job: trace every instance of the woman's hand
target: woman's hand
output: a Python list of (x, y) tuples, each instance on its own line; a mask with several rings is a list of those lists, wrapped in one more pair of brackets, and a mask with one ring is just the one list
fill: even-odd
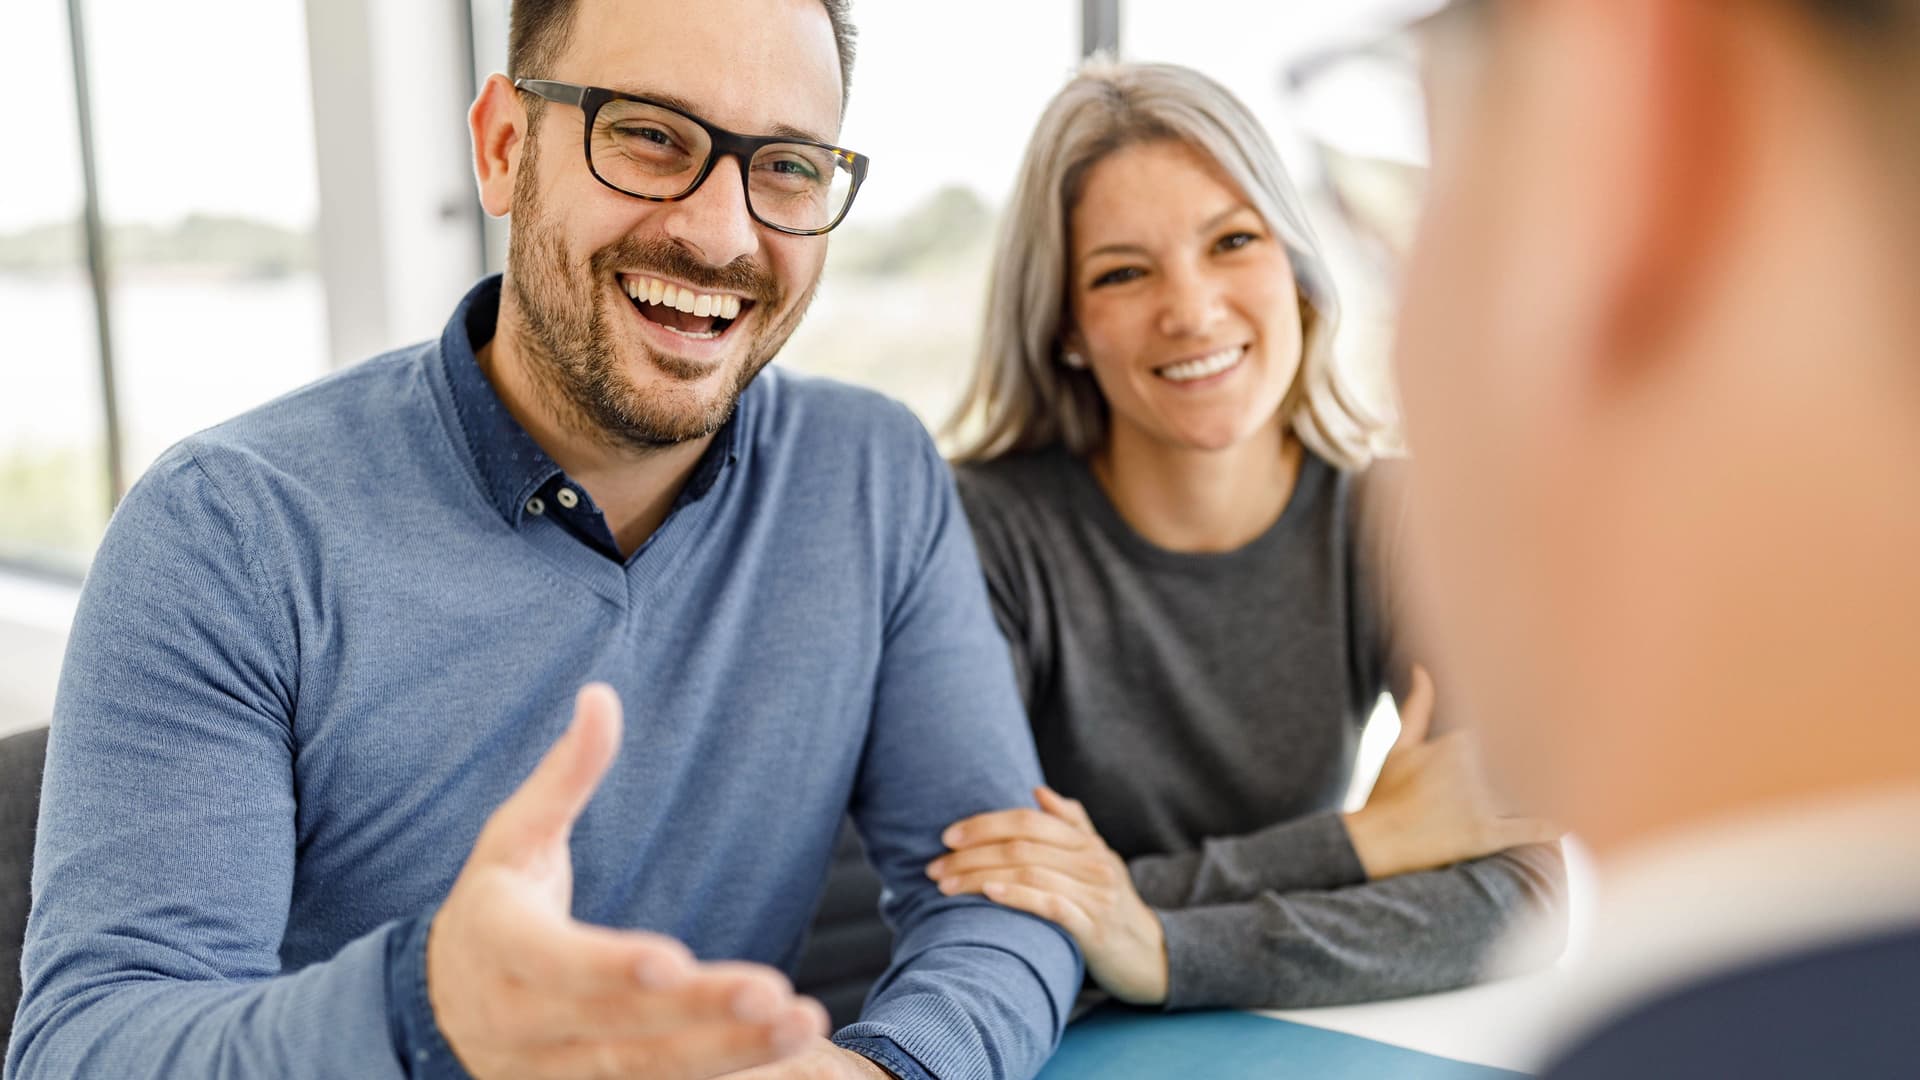
[(1414, 667), (1412, 688), (1400, 710), (1402, 728), (1364, 808), (1345, 817), (1350, 839), (1370, 880), (1440, 867), (1527, 844), (1554, 842), (1562, 831), (1547, 821), (1504, 813), (1486, 782), (1474, 744), (1466, 732), (1452, 732), (1429, 738), (1435, 691), (1425, 668)]
[(997, 903), (1053, 921), (1074, 938), (1085, 956), (1089, 973), (1111, 995), (1130, 1004), (1151, 1005), (1165, 1002), (1168, 986), (1168, 964), (1161, 922), (1134, 889), (1126, 864), (1100, 837), (1081, 804), (1043, 787), (1035, 790), (1041, 810), (1015, 809), (979, 815), (954, 824), (942, 837), (952, 852), (930, 863), (927, 872), (946, 894), (980, 894)]

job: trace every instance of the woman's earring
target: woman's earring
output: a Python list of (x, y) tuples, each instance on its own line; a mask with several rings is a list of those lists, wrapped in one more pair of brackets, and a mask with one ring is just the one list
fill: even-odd
[(1085, 357), (1078, 352), (1069, 350), (1062, 355), (1062, 363), (1070, 369), (1083, 370), (1087, 368), (1088, 363)]

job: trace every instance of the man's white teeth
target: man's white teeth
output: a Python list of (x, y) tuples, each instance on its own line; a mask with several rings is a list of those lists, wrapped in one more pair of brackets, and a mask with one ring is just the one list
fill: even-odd
[(1235, 346), (1198, 359), (1171, 365), (1156, 370), (1159, 375), (1175, 382), (1193, 381), (1210, 377), (1225, 372), (1238, 364), (1244, 354), (1245, 346)]
[(727, 319), (738, 318), (744, 303), (738, 296), (719, 294), (703, 294), (652, 278), (627, 278), (624, 286), (630, 297), (636, 301), (676, 309), (684, 313), (702, 317), (708, 316)]

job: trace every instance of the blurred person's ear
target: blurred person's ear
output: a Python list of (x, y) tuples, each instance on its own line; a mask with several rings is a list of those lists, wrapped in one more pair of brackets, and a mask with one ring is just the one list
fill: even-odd
[(1522, 61), (1537, 92), (1535, 117), (1561, 129), (1557, 140), (1564, 155), (1556, 190), (1540, 193), (1558, 207), (1540, 207), (1563, 251), (1531, 264), (1558, 267), (1561, 280), (1539, 283), (1552, 303), (1542, 317), (1554, 319), (1577, 364), (1594, 366), (1568, 373), (1604, 391), (1618, 378), (1631, 379), (1670, 347), (1716, 271), (1716, 258), (1731, 251), (1727, 230), (1740, 182), (1742, 84), (1750, 78), (1728, 36), (1740, 5), (1652, 0), (1565, 1), (1520, 5), (1529, 41), (1540, 47)]
[(488, 78), (470, 109), (469, 118), (478, 188), (483, 208), (493, 217), (505, 217), (511, 209), (524, 138), (528, 128), (528, 114), (519, 93), (504, 75), (496, 73)]
[(1599, 258), (1609, 275), (1596, 293), (1597, 343), (1616, 366), (1602, 377), (1666, 352), (1672, 335), (1687, 333), (1686, 315), (1700, 305), (1718, 255), (1728, 253), (1726, 230), (1737, 195), (1742, 122), (1737, 105), (1745, 76), (1728, 45), (1729, 5), (1658, 0), (1611, 0), (1604, 4), (1572, 4), (1595, 18), (1592, 49), (1612, 52), (1599, 65), (1610, 76), (1592, 87), (1593, 101), (1607, 103), (1602, 115), (1592, 117), (1594, 138), (1610, 140), (1611, 172), (1595, 177), (1595, 189), (1611, 189), (1594, 202), (1603, 214), (1596, 227)]

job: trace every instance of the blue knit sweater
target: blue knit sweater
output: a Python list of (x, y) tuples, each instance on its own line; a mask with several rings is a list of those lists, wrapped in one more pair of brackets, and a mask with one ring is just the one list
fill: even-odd
[(753, 382), (662, 528), (627, 561), (610, 558), (535, 496), (570, 482), (501, 407), (473, 356), (494, 331), (498, 278), (470, 293), (440, 340), (366, 362), (186, 441), (164, 455), (123, 502), (95, 559), (71, 638), (53, 723), (24, 960), (25, 994), (7, 1061), (9, 1077), (390, 1077), (457, 1072), (424, 999), (424, 930), (485, 820), (566, 726), (580, 684), (605, 679), (621, 693), (628, 719), (622, 753), (573, 833), (576, 918), (674, 935), (702, 958), (741, 958), (791, 968), (825, 876), (838, 822), (849, 808), (886, 883), (897, 957), (859, 1021), (835, 1036), (907, 1077), (1028, 1077), (1053, 1049), (1081, 977), (1078, 953), (1054, 926), (973, 898), (943, 898), (922, 873), (946, 824), (975, 813), (1023, 803), (1041, 775), (949, 473), (915, 418), (875, 395), (770, 369)]

